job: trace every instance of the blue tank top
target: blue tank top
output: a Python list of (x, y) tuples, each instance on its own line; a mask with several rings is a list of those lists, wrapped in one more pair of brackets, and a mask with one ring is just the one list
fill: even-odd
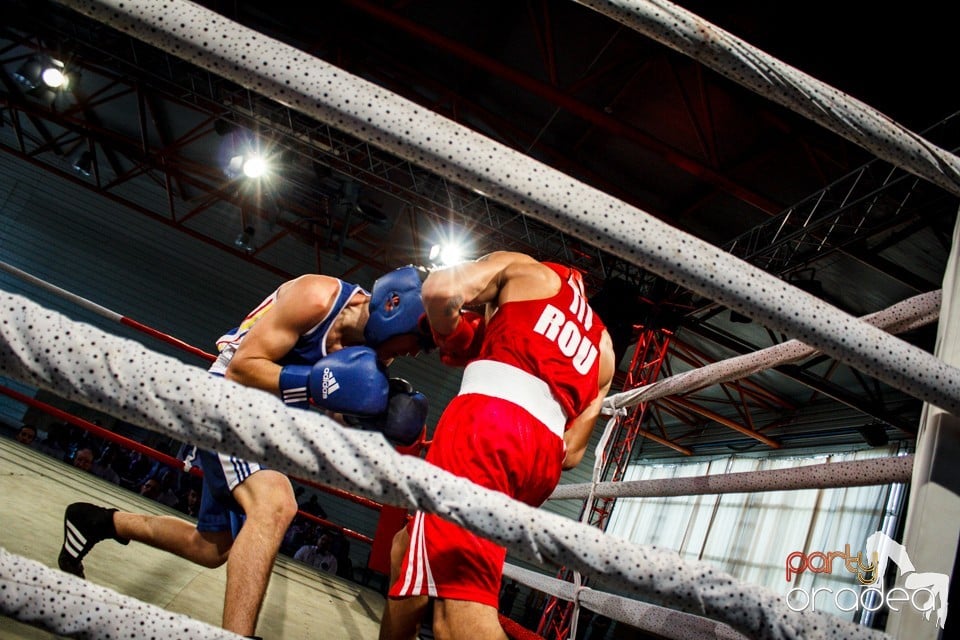
[[(338, 279), (339, 292), (332, 308), (321, 321), (305, 333), (301, 335), (292, 349), (278, 361), (278, 365), (301, 364), (311, 365), (327, 355), (326, 346), (326, 338), (336, 319), (356, 292), (360, 291), (367, 292), (359, 286)], [(252, 326), (271, 309), (277, 298), (278, 290), (275, 290), (244, 318), (240, 325), (217, 339), (218, 357), (209, 370), (211, 373), (223, 375), (237, 348)]]

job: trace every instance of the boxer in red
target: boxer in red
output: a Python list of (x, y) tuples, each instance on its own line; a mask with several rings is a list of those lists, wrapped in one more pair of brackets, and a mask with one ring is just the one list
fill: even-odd
[[(534, 506), (542, 504), (559, 482), (561, 471), (575, 467), (582, 458), (616, 370), (613, 345), (602, 321), (588, 305), (580, 272), (554, 263), (541, 263), (524, 254), (497, 251), (478, 260), (429, 273), (422, 290), (426, 317), (444, 364), (465, 367), (459, 393), (441, 414), (426, 459), (439, 467)], [(394, 539), (394, 576), (380, 631), (381, 640), (414, 638), (429, 601), (434, 600), (433, 633), (439, 640), (507, 638), (498, 621), (497, 603), (506, 549), (432, 514), (420, 512)]]

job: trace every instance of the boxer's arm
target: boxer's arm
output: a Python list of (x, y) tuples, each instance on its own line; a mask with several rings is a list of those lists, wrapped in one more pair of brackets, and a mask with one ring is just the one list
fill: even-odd
[(281, 288), (274, 306), (258, 320), (244, 337), (227, 368), (226, 377), (246, 386), (262, 389), (279, 395), (279, 379), (281, 367), (276, 363), (293, 348), (300, 336), (326, 317), (335, 302), (339, 287), (337, 280), (326, 276), (310, 274), (287, 282)]
[(600, 368), (598, 380), (599, 391), (597, 395), (586, 409), (570, 423), (569, 427), (564, 434), (564, 441), (566, 448), (566, 454), (562, 467), (566, 471), (577, 466), (581, 461), (585, 453), (602, 407), (602, 403), (609, 393), (611, 386), (616, 364), (613, 349), (612, 341), (608, 333), (604, 331), (600, 347), (601, 351)]
[(504, 282), (504, 273), (507, 268), (516, 264), (538, 264), (533, 258), (524, 254), (511, 252), (493, 252), (474, 261), (432, 271), (423, 283), (422, 294), (425, 311), (431, 327), (436, 334), (445, 335), (452, 334), (460, 320), (460, 312), (463, 307), (476, 307), (484, 304), (497, 302), (500, 290)]
[[(431, 272), (423, 284), (422, 295), (427, 321), (443, 362), (452, 366), (464, 366), (478, 355), (482, 346), (486, 318), (492, 314), (498, 305), (508, 301), (543, 298), (555, 294), (560, 286), (560, 280), (552, 270), (526, 254), (500, 251), (488, 254), (474, 261)], [(487, 305), (479, 314), (467, 308)]]

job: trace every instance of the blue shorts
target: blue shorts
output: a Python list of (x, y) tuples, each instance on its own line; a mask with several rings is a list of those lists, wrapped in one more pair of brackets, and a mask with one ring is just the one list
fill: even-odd
[(199, 506), (197, 529), (204, 532), (232, 531), (235, 536), (244, 519), (244, 512), (232, 495), (232, 490), (256, 471), (263, 469), (259, 464), (247, 462), (241, 459), (205, 450), (197, 449), (195, 453), (196, 460), (203, 472), (200, 508)]
[[(252, 474), (264, 468), (257, 463), (251, 463), (236, 457), (205, 450), (194, 447), (192, 453), (187, 456), (186, 462), (200, 467), (203, 472), (200, 507), (198, 513), (197, 530), (203, 532), (213, 532), (232, 531), (234, 538), (242, 525), (245, 514), (232, 495), (232, 491)], [(211, 375), (222, 376), (216, 372)]]

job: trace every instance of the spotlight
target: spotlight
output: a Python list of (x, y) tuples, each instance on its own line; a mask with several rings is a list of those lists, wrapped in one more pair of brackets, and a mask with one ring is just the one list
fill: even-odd
[(89, 177), (92, 175), (93, 163), (93, 154), (88, 150), (84, 150), (79, 156), (72, 166), (74, 170), (85, 177)]
[(42, 86), (55, 91), (65, 89), (69, 86), (70, 77), (63, 62), (56, 59), (44, 57), (34, 57), (22, 64), (13, 74), (13, 78), (28, 92), (33, 92)]
[(41, 78), (47, 87), (53, 89), (66, 89), (69, 85), (70, 78), (67, 74), (63, 63), (53, 59), (50, 64), (42, 71)]
[(266, 174), (268, 170), (268, 166), (266, 160), (260, 156), (255, 154), (248, 154), (243, 160), (243, 174), (249, 178), (259, 178)]
[(268, 181), (272, 179), (277, 170), (276, 166), (277, 152), (267, 143), (259, 140), (251, 133), (236, 128), (226, 131), (219, 145), (218, 154), (218, 163), (227, 178), (231, 180), (246, 178), (253, 180)]
[(235, 179), (242, 176), (252, 179), (259, 179), (267, 176), (270, 171), (270, 166), (267, 160), (259, 154), (250, 151), (244, 153), (232, 156), (229, 160), (225, 169), (225, 173), (229, 179)]
[(452, 242), (447, 244), (434, 244), (431, 248), (429, 254), (429, 259), (432, 264), (436, 266), (451, 266), (463, 262), (465, 258), (463, 252), (462, 247)]

